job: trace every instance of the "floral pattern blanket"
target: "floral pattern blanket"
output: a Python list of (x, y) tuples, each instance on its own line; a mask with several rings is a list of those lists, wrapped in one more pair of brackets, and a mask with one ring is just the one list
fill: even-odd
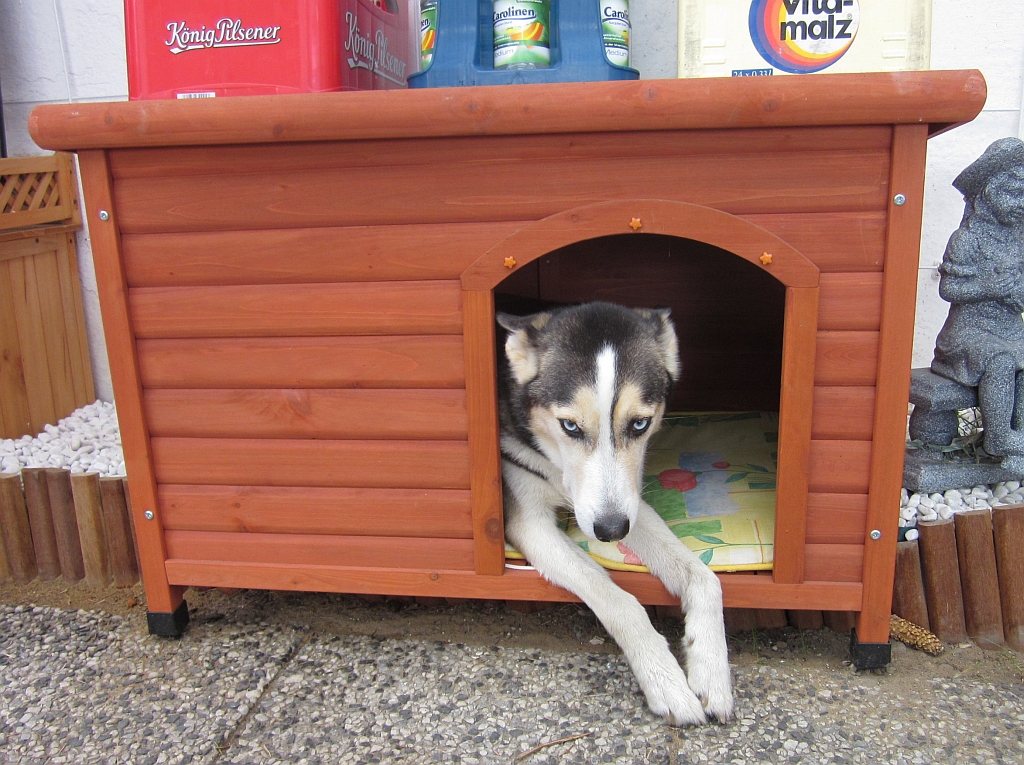
[[(773, 555), (778, 426), (778, 413), (745, 412), (741, 413), (688, 413), (667, 415), (660, 430), (653, 437), (648, 447), (642, 497), (658, 512), (675, 534), (715, 571), (771, 570)], [(562, 520), (569, 535), (604, 567), (617, 570), (647, 571), (637, 556), (623, 543), (604, 543), (586, 538), (569, 517)], [(522, 559), (520, 554), (507, 544), (507, 558)]]

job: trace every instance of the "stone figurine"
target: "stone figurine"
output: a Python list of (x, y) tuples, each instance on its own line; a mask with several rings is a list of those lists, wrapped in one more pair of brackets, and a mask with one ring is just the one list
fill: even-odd
[[(978, 405), (984, 426), (983, 447), (997, 473), (971, 474), (972, 480), (952, 487), (1024, 477), (1024, 259), (1024, 142), (1014, 137), (996, 141), (952, 182), (965, 198), (965, 211), (960, 226), (950, 237), (940, 268), (939, 295), (951, 304), (947, 318), (938, 336), (930, 370), (913, 370), (911, 401), (916, 405), (911, 421), (911, 438), (933, 445), (947, 446), (957, 434), (957, 409)], [(919, 490), (940, 490), (935, 487), (907, 487)], [(953, 481), (963, 481), (965, 477), (949, 477)]]

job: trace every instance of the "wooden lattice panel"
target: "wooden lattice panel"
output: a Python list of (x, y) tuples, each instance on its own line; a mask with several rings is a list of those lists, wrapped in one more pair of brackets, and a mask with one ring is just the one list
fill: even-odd
[(5, 213), (16, 213), (47, 209), (60, 204), (60, 195), (54, 172), (0, 175), (0, 212)]
[(78, 222), (73, 169), (69, 155), (55, 154), (50, 156), (0, 160), (0, 231), (61, 221)]

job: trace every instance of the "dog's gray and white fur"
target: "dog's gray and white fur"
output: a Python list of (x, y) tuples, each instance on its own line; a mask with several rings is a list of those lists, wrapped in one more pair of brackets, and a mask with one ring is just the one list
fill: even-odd
[[(645, 450), (650, 436), (660, 426), (669, 392), (680, 371), (676, 336), (668, 311), (625, 308), (607, 303), (591, 303), (523, 317), (498, 314), (498, 322), (508, 333), (499, 362), (499, 392), (506, 536), (544, 578), (582, 598), (621, 647), (653, 711), (676, 725), (705, 723), (710, 715), (724, 722), (732, 717), (733, 703), (719, 581), (640, 496)], [(642, 604), (613, 583), (609, 575), (555, 524), (558, 509), (571, 508), (580, 529), (590, 538), (625, 543), (681, 602), (685, 618), (685, 674), (663, 636), (654, 629)]]

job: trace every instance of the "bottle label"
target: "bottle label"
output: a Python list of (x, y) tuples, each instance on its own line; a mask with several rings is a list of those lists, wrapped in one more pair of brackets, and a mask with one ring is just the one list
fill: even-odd
[(494, 49), (494, 68), (546, 68), (550, 67), (549, 26), (549, 0), (493, 0)]
[(631, 28), (628, 7), (628, 0), (602, 0), (601, 11), (603, 40), (606, 56), (610, 63), (620, 66), (630, 66), (630, 42)]

